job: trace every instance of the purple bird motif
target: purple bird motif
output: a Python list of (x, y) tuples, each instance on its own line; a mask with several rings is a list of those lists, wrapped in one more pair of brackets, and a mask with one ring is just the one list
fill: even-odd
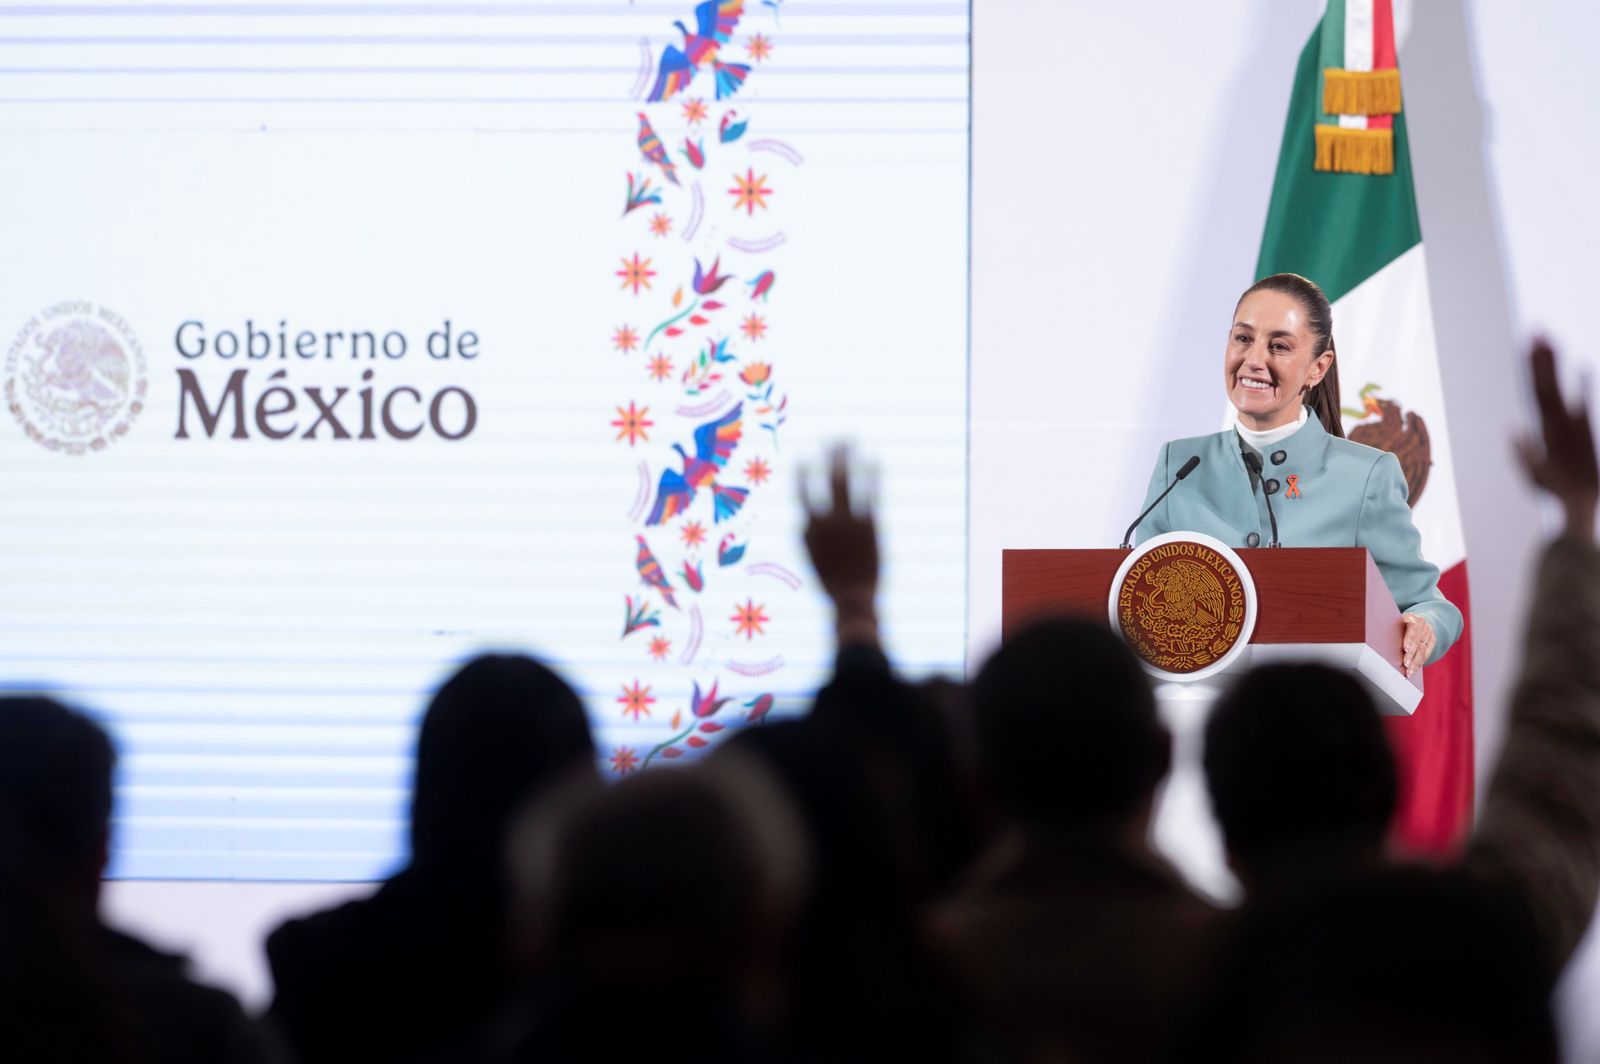
[(766, 301), (767, 296), (775, 284), (775, 272), (767, 270), (758, 275), (755, 279), (745, 283), (752, 287), (751, 300), (759, 299)]
[(703, 64), (710, 61), (715, 76), (716, 98), (720, 100), (737, 92), (751, 70), (747, 64), (723, 63), (718, 57), (721, 46), (729, 41), (743, 12), (744, 0), (706, 0), (695, 7), (696, 29), (692, 34), (680, 20), (673, 23), (683, 36), (683, 46), (667, 45), (659, 58), (657, 79), (648, 97), (650, 103), (668, 99), (689, 85)]
[(642, 112), (637, 112), (640, 123), (638, 143), (641, 153), (646, 160), (661, 168), (667, 180), (674, 185), (680, 184), (675, 172), (675, 165), (670, 159), (663, 143), (654, 130), (647, 116)]
[(673, 592), (662, 567), (651, 551), (644, 536), (636, 535), (638, 546), (636, 566), (645, 584), (658, 590), (666, 604), (675, 609), (679, 608), (673, 597)]
[(732, 533), (723, 538), (718, 547), (718, 558), (719, 566), (725, 567), (737, 564), (743, 557), (747, 548), (747, 544), (735, 544), (735, 537)]
[(748, 497), (748, 488), (723, 486), (717, 482), (718, 475), (725, 467), (742, 436), (742, 401), (720, 418), (702, 425), (694, 431), (695, 455), (691, 458), (680, 444), (672, 444), (684, 464), (682, 471), (666, 470), (660, 476), (655, 504), (645, 523), (650, 526), (660, 525), (688, 509), (700, 489), (710, 489), (714, 500), (714, 523), (736, 515)]

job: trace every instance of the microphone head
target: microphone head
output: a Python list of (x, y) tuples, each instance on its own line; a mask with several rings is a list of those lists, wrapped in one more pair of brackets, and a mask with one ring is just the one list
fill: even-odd
[(1246, 450), (1242, 452), (1242, 454), (1245, 464), (1250, 471), (1258, 475), (1262, 472), (1262, 463), (1260, 457), (1253, 452)]
[(1201, 464), (1201, 460), (1200, 456), (1196, 455), (1190, 457), (1179, 470), (1176, 474), (1176, 480), (1183, 480)]

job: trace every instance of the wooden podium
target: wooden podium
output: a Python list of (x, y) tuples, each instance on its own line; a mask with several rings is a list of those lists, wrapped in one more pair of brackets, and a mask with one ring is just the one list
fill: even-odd
[[(1254, 582), (1258, 601), (1257, 617), (1248, 649), (1230, 669), (1278, 661), (1314, 661), (1352, 671), (1368, 687), (1383, 714), (1410, 715), (1423, 694), (1422, 670), (1408, 679), (1400, 667), (1403, 629), (1399, 611), (1367, 550), (1359, 548), (1243, 548), (1235, 550)], [(1110, 624), (1108, 601), (1117, 569), (1130, 552), (1120, 549), (1015, 549), (1002, 551), (1002, 626), (1007, 634), (1037, 618), (1073, 613)]]

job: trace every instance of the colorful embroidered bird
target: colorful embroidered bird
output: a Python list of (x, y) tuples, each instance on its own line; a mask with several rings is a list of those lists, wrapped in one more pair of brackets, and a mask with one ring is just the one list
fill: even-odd
[(743, 12), (744, 0), (706, 0), (695, 7), (697, 25), (694, 34), (680, 21), (673, 22), (684, 37), (682, 49), (675, 45), (666, 45), (659, 60), (657, 79), (648, 97), (649, 102), (665, 101), (688, 86), (704, 63), (710, 60), (715, 76), (717, 100), (737, 93), (749, 72), (748, 64), (722, 63), (717, 57), (721, 46), (729, 41)]
[(765, 717), (775, 703), (775, 696), (769, 692), (759, 696), (753, 700), (743, 704), (747, 710), (746, 719), (748, 723), (760, 723)]
[(624, 215), (648, 204), (661, 204), (661, 199), (660, 191), (651, 189), (651, 184), (648, 178), (641, 175), (635, 175), (631, 172), (627, 174), (628, 194)]
[(683, 471), (666, 470), (661, 474), (656, 501), (646, 523), (650, 526), (659, 525), (687, 509), (699, 490), (709, 488), (714, 498), (714, 522), (719, 522), (736, 514), (748, 497), (748, 488), (722, 486), (716, 479), (736, 448), (742, 433), (742, 402), (718, 419), (701, 426), (694, 431), (696, 454), (691, 458), (679, 443), (672, 445), (683, 461)]
[(709, 691), (702, 695), (697, 681), (694, 681), (691, 708), (694, 715), (699, 718), (705, 718), (711, 716), (732, 698), (726, 697), (718, 697), (718, 685), (719, 681), (715, 681)]
[(645, 584), (659, 590), (665, 603), (675, 609), (679, 608), (673, 596), (673, 592), (662, 567), (651, 551), (643, 535), (637, 535), (638, 549), (636, 560), (636, 566)]
[(718, 561), (720, 566), (727, 567), (738, 563), (745, 553), (748, 544), (741, 544), (735, 545), (734, 541), (736, 537), (731, 533), (723, 538), (718, 547)]
[(670, 159), (662, 141), (654, 130), (647, 116), (642, 112), (637, 112), (640, 123), (638, 138), (638, 145), (642, 154), (645, 159), (661, 168), (667, 180), (676, 186), (680, 184), (675, 172), (675, 165)]
[(736, 141), (745, 134), (749, 121), (732, 122), (738, 112), (730, 110), (722, 118), (719, 129), (719, 135), (721, 143), (726, 144)]
[(682, 576), (685, 583), (691, 590), (697, 593), (702, 591), (704, 587), (704, 580), (701, 565), (697, 563), (692, 564), (686, 560), (683, 564), (683, 571)]
[(760, 299), (765, 300), (775, 283), (775, 273), (770, 270), (762, 272), (756, 279), (745, 283), (752, 287), (751, 300)]
[(720, 262), (720, 255), (714, 261), (709, 271), (705, 271), (696, 257), (693, 281), (693, 288), (698, 295), (709, 295), (716, 292), (720, 288), (730, 279), (731, 275), (718, 273)]
[(705, 157), (703, 147), (703, 142), (697, 142), (686, 137), (684, 150), (682, 154), (692, 167), (696, 169), (703, 169), (705, 162)]

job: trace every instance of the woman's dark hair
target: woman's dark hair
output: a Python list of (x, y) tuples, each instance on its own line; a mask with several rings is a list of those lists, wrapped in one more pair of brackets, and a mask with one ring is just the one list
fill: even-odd
[[(1307, 325), (1317, 342), (1312, 357), (1318, 357), (1323, 351), (1334, 352), (1331, 305), (1321, 288), (1314, 282), (1298, 274), (1280, 273), (1261, 278), (1241, 295), (1235, 310), (1250, 294), (1265, 290), (1281, 293), (1295, 299), (1306, 313)], [(1328, 433), (1341, 438), (1345, 436), (1341, 421), (1338, 374), (1338, 361), (1336, 353), (1324, 377), (1305, 396), (1304, 403), (1318, 418)]]
[(523, 802), (576, 767), (593, 763), (594, 747), (583, 702), (562, 678), (541, 663), (520, 655), (482, 655), (467, 663), (437, 691), (423, 719), (418, 736), (412, 807), (413, 862), (459, 861), (463, 855), (498, 854), (508, 822)]

